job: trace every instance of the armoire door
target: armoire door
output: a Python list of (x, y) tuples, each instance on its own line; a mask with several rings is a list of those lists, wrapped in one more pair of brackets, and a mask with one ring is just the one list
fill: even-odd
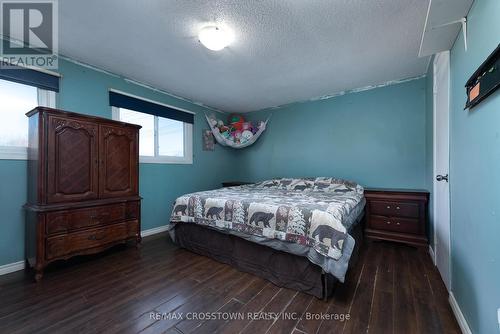
[(47, 135), (48, 144), (47, 153), (47, 203), (51, 203), (97, 199), (98, 195), (98, 125), (93, 123), (61, 117), (48, 116)]
[(138, 131), (131, 128), (117, 126), (101, 125), (99, 133), (99, 155), (101, 161), (99, 171), (99, 194), (101, 198), (133, 196), (138, 194)]

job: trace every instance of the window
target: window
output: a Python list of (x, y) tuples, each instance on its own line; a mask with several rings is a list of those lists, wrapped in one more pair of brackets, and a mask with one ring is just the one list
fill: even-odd
[[(140, 102), (137, 104), (131, 102), (125, 103), (111, 101), (111, 104), (129, 105), (135, 109), (135, 111), (124, 107), (112, 106), (113, 119), (129, 123), (141, 125), (139, 143), (140, 162), (145, 163), (167, 163), (192, 164), (192, 124), (188, 122), (183, 121), (151, 114), (151, 108), (147, 107), (154, 103), (151, 102), (134, 97), (134, 102), (143, 101), (147, 104)], [(165, 107), (180, 113), (187, 113), (182, 111), (166, 106)], [(130, 96), (121, 94), (120, 95), (129, 98)], [(157, 104), (160, 108), (164, 105)], [(136, 110), (141, 109), (141, 111)]]
[(158, 147), (159, 155), (166, 156), (173, 156), (182, 157), (184, 149), (183, 123), (179, 121), (158, 117)]
[(25, 114), (32, 109), (40, 105), (51, 107), (55, 107), (55, 92), (42, 89), (33, 86), (0, 79), (0, 116), (2, 120), (0, 123), (0, 159), (27, 159), (28, 133), (28, 118)]
[(119, 115), (115, 119), (128, 123), (137, 124), (143, 126), (140, 130), (139, 149), (140, 156), (145, 157), (155, 157), (155, 116), (142, 113), (122, 108), (118, 108)]

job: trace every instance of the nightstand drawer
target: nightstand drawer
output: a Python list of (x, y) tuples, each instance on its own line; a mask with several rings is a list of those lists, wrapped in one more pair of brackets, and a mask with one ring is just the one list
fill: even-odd
[(401, 202), (379, 201), (370, 201), (370, 210), (372, 214), (376, 215), (387, 216), (406, 217), (415, 218), (419, 218), (419, 206), (417, 203)]
[(369, 227), (373, 229), (404, 233), (411, 233), (415, 234), (420, 233), (419, 226), (419, 220), (415, 219), (402, 218), (398, 217), (387, 217), (372, 215), (369, 220)]

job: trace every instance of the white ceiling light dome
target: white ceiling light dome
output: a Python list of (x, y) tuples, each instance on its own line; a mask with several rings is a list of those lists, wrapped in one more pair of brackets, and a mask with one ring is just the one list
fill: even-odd
[(207, 48), (214, 51), (218, 51), (223, 49), (229, 45), (233, 40), (233, 35), (228, 29), (213, 25), (209, 25), (211, 26), (206, 26), (201, 29), (198, 36), (201, 43)]

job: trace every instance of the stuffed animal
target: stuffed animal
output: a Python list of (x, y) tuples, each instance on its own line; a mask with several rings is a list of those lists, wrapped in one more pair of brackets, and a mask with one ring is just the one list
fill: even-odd
[(259, 131), (260, 123), (261, 122), (252, 122), (252, 128), (251, 130), (254, 135)]
[(216, 127), (218, 125), (218, 121), (215, 119), (211, 118), (210, 120), (210, 124), (212, 127)]
[(245, 122), (245, 121), (242, 115), (238, 114), (230, 114), (228, 118), (228, 123), (232, 124), (233, 123), (241, 123)]
[(232, 123), (231, 125), (234, 129), (235, 127), (235, 130), (242, 131), (242, 124), (244, 123)]
[(244, 142), (248, 141), (249, 140), (253, 137), (253, 133), (249, 130), (244, 130), (241, 134), (241, 141)]
[(228, 123), (237, 130), (239, 130), (241, 131), (243, 127), (243, 123), (245, 123), (245, 121), (242, 115), (236, 114), (231, 114), (228, 119)]
[(233, 132), (233, 134), (234, 138), (240, 140), (242, 136), (242, 132), (239, 130), (237, 130)]
[(249, 130), (250, 130), (252, 126), (250, 122), (244, 122), (242, 125), (242, 131)]

